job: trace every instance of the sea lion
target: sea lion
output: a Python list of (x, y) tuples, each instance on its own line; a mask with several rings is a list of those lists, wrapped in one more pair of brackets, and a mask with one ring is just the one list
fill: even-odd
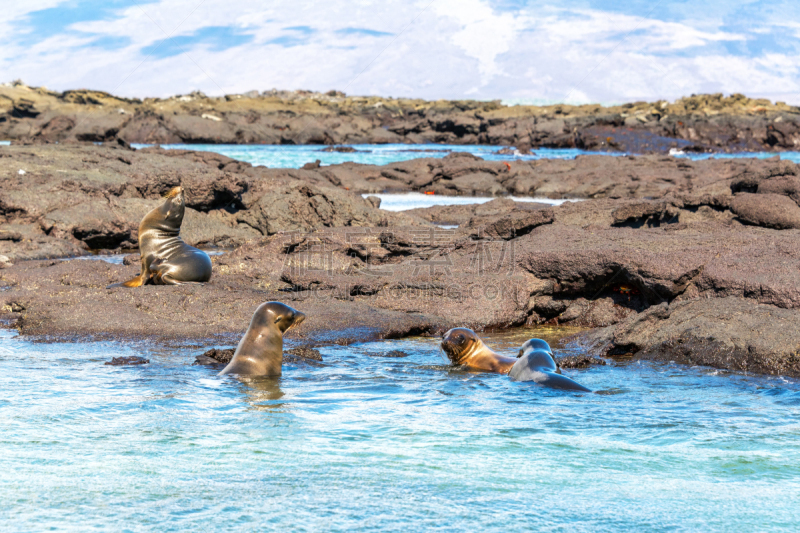
[[(520, 349), (517, 357), (520, 358), (524, 355), (525, 351), (533, 349), (540, 349), (545, 351), (549, 353), (552, 358), (553, 353), (551, 348), (547, 342), (542, 339), (532, 338), (525, 342)], [(558, 361), (557, 362), (553, 356), (553, 358), (557, 368), (556, 371), (557, 373), (561, 374), (561, 366)]]
[(552, 350), (550, 346), (547, 342), (542, 339), (532, 338), (525, 342), (521, 347), (518, 356), (518, 358), (523, 356), (525, 351), (536, 349), (544, 350), (552, 355)]
[[(522, 345), (522, 354), (512, 367), (508, 373), (510, 379), (514, 381), (532, 381), (538, 384), (553, 388), (588, 392), (592, 391), (562, 374), (552, 355), (549, 345), (540, 339), (531, 339)], [(545, 343), (547, 349), (538, 348)]]
[(517, 361), (517, 359), (500, 355), (488, 348), (477, 335), (474, 331), (466, 328), (454, 328), (445, 333), (441, 343), (442, 349), (454, 365), (463, 365), (474, 370), (507, 374)]
[(532, 381), (548, 387), (591, 392), (590, 390), (558, 372), (558, 368), (551, 354), (543, 348), (551, 349), (546, 342), (539, 339), (532, 339), (523, 344), (522, 354), (519, 359), (498, 354), (486, 346), (473, 330), (465, 328), (453, 328), (444, 335), (441, 345), (453, 365), (465, 365), (468, 369), (506, 374), (514, 381)]
[(283, 334), (292, 327), (301, 323), (305, 318), (304, 314), (280, 302), (267, 302), (260, 305), (256, 310), (251, 320), (250, 326), (238, 345), (233, 357), (226, 367), (221, 371), (220, 375), (231, 374), (253, 376), (280, 376), (282, 372), (283, 348)]
[(208, 282), (212, 273), (212, 266), (210, 258), (205, 252), (188, 245), (180, 238), (179, 234), (185, 211), (185, 198), (184, 189), (178, 185), (166, 194), (164, 203), (147, 214), (140, 223), (138, 237), (141, 260), (141, 274), (128, 281), (109, 285), (108, 288), (123, 286), (128, 287), (137, 287), (148, 284), (163, 285), (175, 285), (183, 283), (193, 283)]

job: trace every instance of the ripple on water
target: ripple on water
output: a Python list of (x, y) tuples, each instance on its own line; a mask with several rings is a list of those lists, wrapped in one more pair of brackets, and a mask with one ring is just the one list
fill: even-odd
[[(177, 350), (145, 344), (95, 343), (50, 344), (29, 342), (3, 330), (0, 335), (0, 421), (0, 495), (7, 506), (0, 517), (2, 530), (57, 527), (117, 529), (122, 522), (130, 529), (251, 529), (526, 530), (667, 530), (795, 529), (798, 521), (800, 438), (800, 387), (792, 380), (712, 372), (707, 369), (645, 363), (596, 367), (568, 373), (599, 394), (562, 393), (496, 376), (452, 370), (442, 365), (436, 339), (413, 339), (321, 348), (325, 365), (288, 364), (281, 378), (242, 382), (190, 364), (202, 348)], [(488, 336), (490, 345), (509, 354), (530, 331)], [(145, 355), (152, 363), (133, 367), (103, 366), (111, 357)], [(408, 356), (394, 359), (368, 355), (400, 350)]]

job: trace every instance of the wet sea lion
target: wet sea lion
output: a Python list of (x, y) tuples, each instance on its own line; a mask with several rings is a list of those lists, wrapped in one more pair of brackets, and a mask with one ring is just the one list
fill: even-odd
[[(553, 357), (549, 345), (540, 339), (531, 339), (522, 345), (520, 357), (508, 372), (509, 377), (514, 381), (531, 381), (552, 388), (590, 392), (592, 391), (569, 378), (562, 375)], [(542, 344), (546, 345), (546, 349), (541, 348)]]
[(550, 346), (547, 342), (542, 339), (532, 338), (525, 342), (521, 347), (519, 353), (517, 357), (522, 357), (526, 351), (534, 349), (538, 349), (546, 351), (552, 355), (552, 350)]
[(138, 237), (141, 260), (141, 274), (128, 281), (109, 285), (108, 288), (123, 286), (128, 287), (137, 287), (148, 284), (165, 285), (206, 282), (211, 278), (212, 266), (210, 258), (205, 252), (188, 245), (180, 238), (179, 234), (185, 211), (185, 196), (184, 189), (178, 185), (166, 194), (164, 203), (147, 214), (140, 223)]
[(517, 359), (500, 355), (488, 348), (477, 335), (474, 331), (466, 328), (454, 328), (445, 333), (441, 343), (442, 349), (454, 365), (463, 365), (473, 370), (502, 373), (506, 375), (517, 361)]
[(283, 350), (283, 334), (292, 327), (301, 323), (305, 318), (304, 314), (280, 302), (267, 302), (260, 305), (256, 310), (251, 320), (249, 328), (239, 343), (231, 361), (219, 374), (231, 374), (253, 376), (280, 376), (282, 372)]
[(444, 335), (441, 345), (453, 365), (466, 365), (468, 369), (506, 374), (514, 381), (533, 381), (547, 387), (591, 392), (590, 390), (558, 372), (557, 366), (551, 354), (543, 348), (550, 349), (546, 342), (539, 339), (532, 339), (523, 344), (522, 353), (519, 359), (498, 354), (486, 346), (473, 330), (465, 328), (453, 328)]

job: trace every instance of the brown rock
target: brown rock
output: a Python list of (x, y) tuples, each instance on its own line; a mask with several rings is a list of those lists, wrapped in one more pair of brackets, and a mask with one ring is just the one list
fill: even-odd
[(763, 194), (739, 193), (734, 197), (731, 207), (732, 211), (745, 223), (778, 229), (800, 229), (800, 207), (789, 197), (773, 193)]

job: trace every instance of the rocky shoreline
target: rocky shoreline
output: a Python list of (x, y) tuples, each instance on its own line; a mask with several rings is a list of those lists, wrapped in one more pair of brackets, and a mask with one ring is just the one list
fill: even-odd
[[(311, 317), (290, 337), (308, 346), (440, 333), (455, 325), (484, 329), (540, 324), (578, 326), (591, 329), (572, 338), (594, 356), (639, 358), (800, 377), (800, 167), (786, 161), (749, 159), (692, 161), (660, 156), (585, 156), (571, 161), (489, 162), (465, 154), (379, 166), (349, 164), (293, 170), (256, 167), (212, 153), (152, 148), (137, 151), (115, 141), (100, 145), (85, 143), (0, 146), (0, 318), (24, 334), (59, 340), (86, 338), (147, 338), (236, 343), (257, 304), (272, 299), (286, 301)], [(126, 253), (135, 246), (139, 219), (178, 183), (188, 189), (189, 210), (181, 232), (189, 243), (225, 252), (212, 257), (215, 274), (207, 285), (105, 289), (109, 283), (129, 278), (137, 271), (135, 254), (121, 264), (72, 258), (101, 250)], [(499, 196), (487, 204), (432, 208), (396, 213), (377, 209), (378, 200), (360, 196), (389, 190)], [(509, 194), (583, 199), (555, 207), (506, 199)], [(449, 230), (435, 224), (458, 224)]]
[(724, 152), (797, 150), (800, 145), (800, 107), (738, 95), (696, 95), (671, 102), (638, 102), (606, 107), (595, 105), (506, 106), (497, 101), (427, 101), (415, 99), (347, 96), (342, 92), (268, 91), (210, 97), (198, 92), (169, 98), (130, 99), (90, 90), (73, 90), (60, 93), (15, 82), (0, 85), (0, 139), (18, 142), (104, 142), (121, 139), (131, 143), (319, 144), (408, 143), (484, 144), (518, 148), (522, 153), (534, 148), (578, 148), (586, 150), (646, 154), (679, 150), (697, 152)]

